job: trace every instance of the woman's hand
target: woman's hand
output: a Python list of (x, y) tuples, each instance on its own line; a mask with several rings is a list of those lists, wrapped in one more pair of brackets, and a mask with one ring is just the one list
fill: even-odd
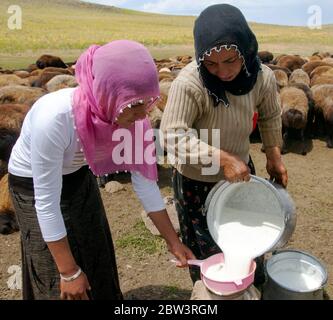
[(250, 170), (246, 163), (237, 156), (232, 154), (221, 150), (220, 155), (220, 162), (221, 166), (223, 169), (225, 180), (232, 182), (249, 181), (250, 179)]
[(270, 179), (281, 185), (285, 188), (287, 187), (288, 181), (288, 176), (286, 168), (283, 163), (281, 157), (280, 149), (277, 147), (273, 147), (271, 148), (265, 148), (266, 157), (267, 159), (266, 170), (270, 177)]
[[(79, 269), (72, 254), (68, 241), (67, 236), (57, 241), (51, 242), (47, 242), (48, 247), (57, 265), (59, 273), (65, 277), (69, 277), (76, 274)], [(60, 287), (61, 293), (60, 298), (64, 300), (89, 300), (86, 290), (91, 290), (88, 280), (85, 274), (82, 271), (78, 278), (72, 281), (65, 281), (61, 279), (60, 283)]]
[(182, 243), (179, 238), (170, 220), (166, 209), (160, 211), (152, 212), (148, 213), (148, 215), (153, 222), (163, 238), (164, 238), (167, 244), (168, 250), (179, 260), (178, 267), (187, 267), (187, 259), (195, 259), (195, 257), (191, 250)]
[(63, 300), (89, 300), (89, 298), (87, 294), (87, 290), (91, 291), (91, 288), (87, 278), (84, 272), (82, 272), (78, 278), (72, 281), (65, 281), (61, 279), (60, 286), (61, 293), (60, 298)]
[(179, 240), (174, 243), (170, 244), (168, 242), (168, 250), (176, 257), (178, 261), (176, 266), (181, 268), (188, 267), (187, 260), (193, 259), (197, 259), (196, 258), (190, 249), (186, 246)]

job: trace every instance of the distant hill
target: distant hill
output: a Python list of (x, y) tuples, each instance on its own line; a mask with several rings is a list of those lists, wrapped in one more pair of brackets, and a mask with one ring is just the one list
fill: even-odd
[[(193, 41), (192, 30), (195, 17), (191, 16), (179, 16), (152, 14), (109, 6), (93, 4), (75, 0), (18, 0), (14, 2), (10, 0), (1, 0), (0, 5), (0, 66), (5, 56), (33, 56), (38, 53), (47, 51), (67, 54), (69, 52), (73, 52), (72, 56), (86, 48), (92, 43), (101, 44), (117, 39), (130, 39), (138, 41), (151, 48), (168, 47), (178, 47), (177, 52), (189, 53), (193, 52)], [(257, 36), (261, 49), (269, 49), (276, 53), (283, 52), (305, 52), (307, 47), (306, 55), (313, 51), (333, 49), (333, 25), (324, 26), (322, 30), (312, 30), (302, 27), (291, 27), (253, 23), (252, 28)], [(7, 21), (10, 16), (7, 12), (9, 6), (14, 3), (21, 7), (23, 15), (23, 30), (8, 30)]]

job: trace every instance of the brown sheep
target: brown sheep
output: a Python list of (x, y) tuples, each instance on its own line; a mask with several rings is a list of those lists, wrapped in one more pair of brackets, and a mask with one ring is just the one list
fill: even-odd
[(315, 124), (315, 129), (318, 135), (325, 134), (327, 141), (327, 148), (333, 148), (333, 84), (326, 84), (324, 85), (318, 85), (312, 88), (311, 88), (315, 104), (316, 119)]
[(300, 83), (302, 83), (308, 86), (310, 86), (310, 78), (309, 76), (306, 72), (301, 69), (297, 69), (293, 71), (289, 78), (289, 84)]
[(4, 162), (8, 162), (12, 148), (14, 145), (20, 133), (21, 128), (25, 117), (30, 108), (26, 105), (10, 104), (0, 105), (0, 160)]
[(41, 58), (40, 56), (36, 62), (36, 64), (39, 69), (43, 69), (47, 67), (68, 68), (67, 67), (67, 65), (58, 57), (50, 55), (42, 55)]
[(272, 64), (276, 65), (281, 58), (287, 55), (285, 54), (281, 54), (277, 56), (272, 60)]
[(0, 104), (0, 128), (4, 128), (17, 130), (19, 132), (26, 114), (29, 110), (30, 108), (28, 105), (24, 104)]
[(288, 75), (282, 70), (275, 70), (273, 71), (275, 76), (278, 87), (278, 89), (280, 89), (288, 85)]
[(53, 92), (59, 90), (63, 88), (67, 88), (74, 87), (78, 86), (78, 84), (75, 77), (71, 75), (66, 75), (62, 74), (54, 77), (49, 81), (47, 83), (45, 86), (45, 87), (48, 91), (49, 92)]
[(311, 79), (316, 76), (320, 76), (321, 74), (325, 73), (331, 69), (333, 69), (333, 66), (318, 66), (320, 67), (316, 67), (310, 74), (310, 77)]
[(30, 107), (26, 105), (9, 105), (0, 105), (0, 152), (1, 170), (0, 193), (0, 233), (5, 234), (11, 233), (18, 230), (13, 207), (10, 198), (8, 188), (8, 176), (7, 172), (8, 168), (8, 163), (11, 151), (19, 135), (24, 118)]
[(21, 85), (26, 86), (28, 85), (28, 81), (25, 79), (23, 79), (18, 76), (14, 74), (7, 74), (5, 75), (0, 75), (0, 88), (5, 86), (12, 85)]
[(328, 57), (330, 57), (331, 56), (329, 52), (316, 52), (311, 56), (316, 56), (322, 59)]
[(33, 71), (38, 69), (37, 65), (36, 64), (32, 64), (28, 66), (26, 70), (26, 71), (30, 73), (33, 72)]
[(28, 71), (22, 70), (16, 70), (18, 71), (14, 71), (14, 74), (23, 79), (27, 78), (31, 75), (30, 74)]
[(292, 71), (297, 70), (295, 69), (300, 69), (306, 62), (304, 59), (299, 56), (295, 55), (287, 55), (282, 57), (278, 60), (277, 65), (278, 66), (282, 67), (287, 68)]
[(323, 59), (322, 58), (322, 62), (328, 63), (332, 65), (333, 65), (333, 58), (331, 57), (327, 57)]
[(290, 77), (291, 71), (287, 68), (282, 67), (272, 64), (268, 64), (265, 66), (267, 66), (273, 71), (277, 70), (281, 70), (285, 72), (289, 78), (289, 75)]
[(300, 136), (302, 143), (302, 154), (306, 156), (307, 150), (306, 152), (305, 136), (308, 125), (309, 102), (307, 97), (305, 93), (301, 89), (291, 86), (293, 87), (286, 87), (281, 89), (280, 95), (281, 99), (282, 115), (282, 122), (284, 131), (283, 138), (284, 146), (283, 144), (282, 152), (285, 153), (287, 152), (288, 141), (291, 135), (295, 135)]
[(29, 106), (32, 106), (39, 98), (47, 93), (46, 90), (40, 88), (36, 88), (21, 86), (8, 86), (0, 88), (0, 104), (25, 104)]
[(311, 87), (318, 85), (325, 84), (333, 84), (333, 76), (329, 75), (322, 74), (322, 75), (314, 77), (311, 80)]
[(44, 72), (33, 82), (32, 82), (31, 86), (34, 87), (45, 88), (45, 86), (50, 80), (56, 76), (61, 75), (62, 75), (62, 73), (56, 72)]
[(65, 68), (50, 67), (48, 67), (42, 70), (43, 74), (45, 72), (57, 72), (62, 74), (73, 75), (74, 73), (73, 74), (73, 70), (72, 68), (68, 68), (64, 69)]
[(308, 62), (303, 65), (302, 68), (308, 75), (310, 75), (312, 71), (316, 68), (320, 66), (332, 66), (331, 64), (320, 61), (311, 61), (313, 62)]
[(44, 88), (47, 83), (48, 82), (54, 77), (58, 75), (73, 75), (72, 71), (68, 68), (69, 69), (65, 69), (50, 67), (48, 67), (42, 70), (37, 70), (31, 73), (31, 76), (38, 75), (38, 77), (33, 80), (29, 79), (29, 81), (32, 87), (39, 87)]
[(312, 56), (308, 58), (309, 62), (316, 61), (321, 61), (322, 59), (322, 58), (316, 55), (315, 55), (313, 56)]
[(0, 180), (0, 234), (9, 234), (19, 230), (19, 227), (16, 220), (14, 208), (9, 194), (8, 183), (8, 174), (5, 174)]
[(271, 63), (272, 60), (273, 62), (274, 56), (271, 52), (267, 51), (260, 51), (259, 50), (258, 55), (262, 63), (266, 64)]

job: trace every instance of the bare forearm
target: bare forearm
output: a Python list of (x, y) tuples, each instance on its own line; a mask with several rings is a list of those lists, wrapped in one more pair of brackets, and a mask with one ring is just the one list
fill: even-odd
[(159, 231), (161, 235), (166, 241), (169, 245), (171, 245), (176, 242), (180, 242), (177, 234), (170, 220), (166, 210), (164, 208), (164, 210), (153, 212), (148, 213), (149, 216)]
[(74, 274), (78, 269), (78, 267), (72, 254), (71, 251), (68, 241), (67, 237), (57, 241), (51, 242), (47, 242), (48, 247), (58, 268), (59, 273), (60, 273), (65, 276)]

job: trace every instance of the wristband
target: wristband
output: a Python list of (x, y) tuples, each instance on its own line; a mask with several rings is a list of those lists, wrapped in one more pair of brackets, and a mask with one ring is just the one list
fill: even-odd
[(72, 276), (66, 277), (61, 274), (60, 273), (60, 277), (63, 281), (68, 282), (74, 281), (76, 279), (81, 275), (82, 271), (83, 270), (79, 267), (78, 271), (74, 274)]

